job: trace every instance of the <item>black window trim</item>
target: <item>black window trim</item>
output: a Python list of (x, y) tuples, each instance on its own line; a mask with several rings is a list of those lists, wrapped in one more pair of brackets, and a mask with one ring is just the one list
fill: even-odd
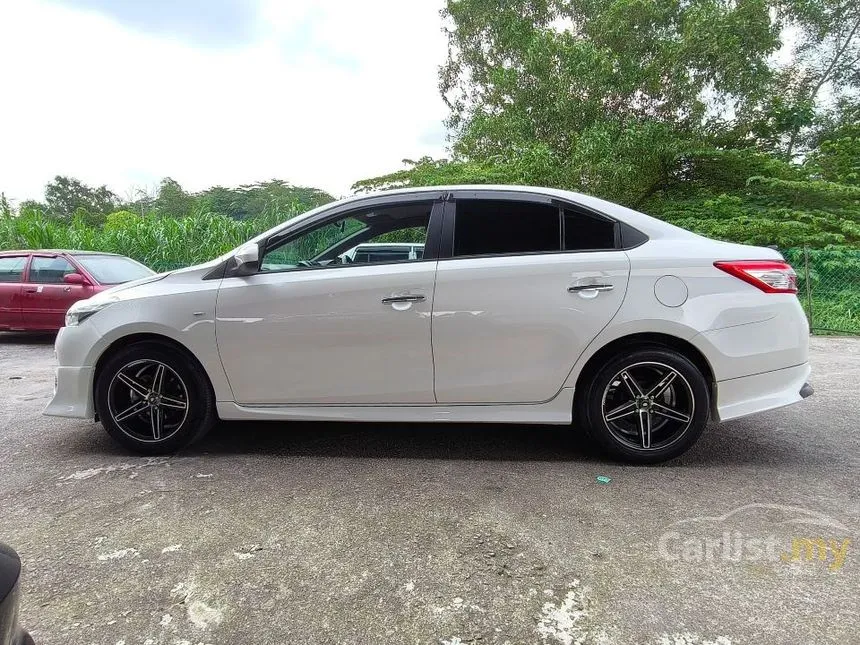
[[(544, 194), (497, 190), (476, 190), (458, 191), (454, 190), (449, 194), (446, 205), (439, 260), (451, 260), (562, 254), (625, 251), (645, 243), (648, 239), (646, 235), (628, 224), (597, 210), (579, 203)], [(472, 201), (472, 200), (521, 202), (554, 206), (559, 209), (560, 245), (564, 246), (564, 210), (571, 210), (588, 217), (613, 223), (615, 244), (614, 248), (596, 249), (564, 249), (549, 251), (538, 251), (465, 255), (454, 256), (454, 235), (456, 220), (456, 205), (458, 201)], [(636, 239), (634, 244), (628, 246), (624, 244), (623, 229), (628, 229), (635, 232), (631, 237)]]

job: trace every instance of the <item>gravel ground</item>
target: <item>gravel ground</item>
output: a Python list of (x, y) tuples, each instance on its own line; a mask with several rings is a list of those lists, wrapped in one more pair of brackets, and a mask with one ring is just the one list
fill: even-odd
[(223, 423), (198, 445), (172, 458), (140, 458), (123, 453), (96, 424), (40, 416), (52, 387), (52, 339), (0, 333), (0, 539), (18, 548), (24, 562), (22, 621), (40, 644), (355, 643), (535, 643), (670, 644), (857, 643), (860, 611), (860, 504), (858, 500), (860, 339), (813, 339), (813, 397), (796, 406), (712, 427), (686, 457), (659, 467), (627, 467), (600, 458), (572, 430), (551, 427)]

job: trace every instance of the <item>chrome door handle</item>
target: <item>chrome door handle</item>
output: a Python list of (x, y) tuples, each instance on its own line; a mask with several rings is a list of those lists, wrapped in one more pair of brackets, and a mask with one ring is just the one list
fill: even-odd
[(383, 298), (381, 302), (384, 304), (387, 304), (403, 302), (421, 302), (425, 300), (425, 295), (404, 295), (402, 296), (395, 296)]
[(595, 291), (610, 291), (614, 289), (614, 285), (610, 284), (592, 284), (590, 285), (577, 285), (568, 287), (568, 292)]

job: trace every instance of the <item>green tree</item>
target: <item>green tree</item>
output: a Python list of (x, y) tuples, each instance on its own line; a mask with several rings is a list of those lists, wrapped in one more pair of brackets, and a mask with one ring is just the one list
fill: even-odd
[(815, 175), (826, 181), (842, 183), (860, 187), (860, 123), (838, 129), (832, 133), (830, 137), (821, 142), (818, 148), (812, 151), (805, 163), (806, 167)]
[(296, 186), (281, 180), (273, 179), (268, 181), (245, 185), (232, 189), (216, 186), (200, 193), (199, 197), (205, 208), (211, 212), (227, 215), (236, 219), (242, 219), (262, 217), (277, 217), (279, 213), (294, 212), (302, 212), (330, 202), (334, 199), (330, 194), (315, 188)]
[(104, 215), (113, 210), (118, 202), (118, 198), (104, 185), (97, 188), (93, 188), (74, 178), (57, 175), (46, 187), (45, 192), (46, 213), (51, 217), (58, 219), (70, 219), (79, 208), (95, 215)]
[(25, 200), (20, 203), (18, 209), (18, 213), (22, 214), (33, 211), (38, 211), (42, 213), (46, 213), (48, 209), (47, 205), (42, 202), (35, 200)]
[(835, 103), (843, 110), (854, 110), (858, 104), (857, 94), (860, 89), (860, 3), (855, 0), (776, 0), (774, 4), (782, 26), (792, 32), (794, 43), (788, 61), (778, 67), (778, 99), (781, 109), (775, 115), (785, 121), (785, 155), (791, 160), (799, 146), (803, 152), (807, 147), (809, 136), (813, 135), (816, 118), (822, 109), (822, 94), (828, 89), (826, 101)]
[(454, 153), (483, 159), (495, 155), (512, 156), (541, 143), (564, 164), (577, 145), (588, 145), (610, 135), (602, 124), (611, 123), (616, 136), (644, 122), (667, 124), (674, 135), (689, 136), (724, 126), (732, 115), (751, 110), (767, 92), (772, 74), (766, 60), (779, 46), (778, 31), (765, 0), (607, 0), (512, 0), (501, 4), (495, 0), (450, 0), (443, 12), (448, 22), (449, 56), (441, 72), (441, 90), (451, 109), (449, 124), (455, 133)]
[(242, 198), (241, 194), (232, 189), (221, 186), (214, 186), (202, 192), (199, 196), (203, 209), (209, 212), (220, 214), (240, 219), (246, 216), (241, 204)]
[(170, 177), (165, 177), (160, 183), (157, 197), (154, 201), (153, 206), (158, 215), (175, 218), (186, 217), (190, 215), (195, 205), (195, 198), (184, 190), (178, 182)]

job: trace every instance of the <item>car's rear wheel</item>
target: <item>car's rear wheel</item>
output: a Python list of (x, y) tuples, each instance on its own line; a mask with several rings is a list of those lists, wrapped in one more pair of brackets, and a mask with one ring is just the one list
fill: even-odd
[(197, 439), (210, 429), (216, 418), (212, 391), (201, 368), (183, 352), (170, 349), (157, 343), (141, 342), (122, 349), (109, 358), (99, 372), (95, 393), (95, 405), (103, 427), (115, 439), (132, 450), (146, 454), (163, 454), (173, 452)]
[(598, 370), (577, 399), (577, 419), (595, 441), (612, 456), (634, 463), (656, 463), (682, 455), (697, 441), (707, 424), (710, 405), (708, 384), (701, 372), (686, 356), (674, 350), (654, 347), (637, 349), (617, 355)]

